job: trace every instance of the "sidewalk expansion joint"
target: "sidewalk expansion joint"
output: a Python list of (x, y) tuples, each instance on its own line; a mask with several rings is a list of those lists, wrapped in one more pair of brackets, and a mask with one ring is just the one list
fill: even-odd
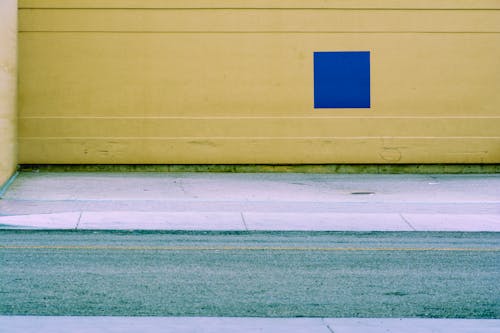
[(322, 323), (324, 324), (330, 333), (335, 333), (334, 331), (325, 320), (325, 318), (321, 318)]
[(75, 228), (75, 230), (78, 230), (80, 223), (83, 213), (84, 212), (80, 212)]
[(402, 213), (399, 213), (400, 218), (413, 230), (411, 231), (417, 231), (417, 229), (412, 226), (410, 222), (406, 219)]
[(243, 212), (240, 212), (241, 218), (244, 225), (245, 230), (247, 231), (249, 230), (244, 216)]

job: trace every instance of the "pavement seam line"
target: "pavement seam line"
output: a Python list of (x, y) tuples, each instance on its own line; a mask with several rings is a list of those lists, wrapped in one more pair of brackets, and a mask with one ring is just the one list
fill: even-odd
[(83, 213), (83, 211), (81, 211), (78, 218), (75, 228), (75, 230), (78, 230), (80, 223)]
[(240, 215), (244, 225), (245, 230), (247, 231), (249, 230), (244, 216), (243, 212), (240, 212)]
[(334, 331), (325, 320), (325, 318), (321, 318), (322, 323), (324, 324), (330, 333), (335, 333)]
[(399, 213), (400, 218), (413, 230), (411, 231), (417, 231), (417, 229), (412, 226), (410, 222), (406, 219), (402, 213)]

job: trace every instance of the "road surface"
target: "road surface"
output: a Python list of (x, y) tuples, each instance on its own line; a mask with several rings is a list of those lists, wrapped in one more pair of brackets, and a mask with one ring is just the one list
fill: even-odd
[(147, 316), (298, 317), (360, 317), (383, 318), (419, 317), (424, 318), (500, 318), (500, 233), (423, 232), (214, 232), (50, 231), (0, 230), (0, 315)]

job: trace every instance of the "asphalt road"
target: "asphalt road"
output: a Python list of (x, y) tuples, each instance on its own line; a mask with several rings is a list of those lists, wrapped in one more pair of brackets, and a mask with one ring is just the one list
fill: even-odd
[(157, 316), (318, 317), (381, 317), (470, 318), (500, 318), (500, 233), (379, 232), (369, 233), (340, 232), (136, 232), (52, 231), (1, 230), (0, 235), (0, 315)]

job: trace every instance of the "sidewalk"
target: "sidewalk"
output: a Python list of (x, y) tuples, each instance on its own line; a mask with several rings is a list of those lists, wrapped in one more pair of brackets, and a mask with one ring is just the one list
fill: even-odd
[(392, 175), (290, 174), (269, 173), (253, 174), (223, 173), (157, 173), (21, 172), (0, 199), (0, 228), (70, 229), (217, 230), (380, 231), (500, 231), (500, 176), (496, 174), (472, 175)]
[(343, 318), (262, 318), (186, 317), (46, 317), (0, 316), (0, 332), (7, 332), (1, 329), (8, 327), (9, 333), (82, 333), (86, 332), (133, 333), (143, 332), (152, 333), (162, 332), (189, 333), (203, 332), (208, 333), (238, 333), (243, 332), (278, 333), (282, 332), (291, 333), (361, 333), (429, 333), (442, 332), (465, 333), (500, 333), (499, 324), (500, 320), (434, 319), (399, 318), (389, 319)]

